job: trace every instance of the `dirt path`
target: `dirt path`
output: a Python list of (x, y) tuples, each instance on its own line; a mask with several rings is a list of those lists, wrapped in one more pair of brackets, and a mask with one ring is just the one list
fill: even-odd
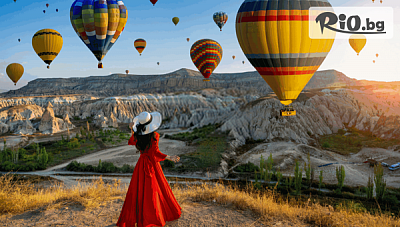
[[(133, 146), (125, 145), (127, 146), (123, 146), (111, 148), (94, 153), (90, 154), (74, 159), (78, 162), (97, 166), (100, 158), (102, 162), (106, 161), (109, 162), (113, 162), (114, 166), (122, 167), (124, 164), (135, 165), (139, 158), (140, 154), (135, 152), (138, 150)], [(178, 155), (186, 153), (192, 152), (196, 149), (193, 147), (189, 147), (185, 145), (185, 142), (175, 140), (171, 140), (163, 138), (160, 138), (159, 144), (159, 148), (162, 153), (169, 155)], [(47, 172), (60, 169), (66, 167), (70, 162), (71, 161), (55, 166), (49, 168), (38, 172)]]
[[(0, 216), (0, 220), (3, 226), (22, 227), (31, 227), (36, 226), (40, 227), (61, 226), (69, 226), (73, 227), (84, 226), (107, 227), (114, 227), (118, 220), (123, 203), (123, 200), (117, 199), (104, 206), (91, 210), (84, 210), (81, 205), (71, 204), (67, 204), (60, 209), (54, 208), (48, 210), (42, 209), (38, 209), (26, 212), (22, 214), (12, 216), (8, 215)], [(166, 226), (171, 227), (215, 227), (226, 226), (233, 227), (250, 226), (254, 227), (265, 226), (297, 226), (281, 220), (268, 222), (268, 225), (262, 224), (257, 216), (250, 211), (243, 211), (228, 207), (211, 203), (198, 203), (188, 202), (181, 205), (183, 211), (180, 219), (167, 223)]]

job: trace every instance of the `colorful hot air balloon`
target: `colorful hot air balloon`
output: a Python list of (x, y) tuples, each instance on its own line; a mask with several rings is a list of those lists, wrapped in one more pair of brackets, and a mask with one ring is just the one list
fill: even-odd
[(367, 40), (365, 36), (361, 34), (357, 34), (355, 35), (351, 35), (349, 39), (349, 42), (351, 46), (357, 54), (358, 56), (359, 54), (366, 44)]
[(103, 68), (102, 60), (107, 53), (112, 47), (124, 29), (128, 16), (128, 12), (122, 0), (107, 0), (109, 1), (102, 0), (98, 1), (88, 0), (75, 0), (71, 6), (70, 15), (71, 24), (78, 35), (81, 39), (95, 56), (99, 62), (98, 64), (98, 68)]
[(223, 52), (222, 48), (219, 43), (213, 40), (209, 39), (203, 39), (195, 42), (192, 46), (190, 51), (190, 55), (192, 60), (196, 67), (197, 67), (204, 77), (203, 81), (210, 81), (208, 79), (220, 62), (222, 58)]
[(24, 72), (24, 69), (22, 65), (18, 63), (11, 63), (13, 64), (9, 64), (6, 69), (6, 72), (9, 78), (13, 81), (15, 86), (16, 86), (16, 84), (22, 76)]
[(145, 40), (140, 38), (141, 39), (136, 39), (134, 42), (134, 47), (136, 48), (140, 55), (141, 55), (141, 54), (145, 48), (146, 46), (146, 42)]
[(150, 1), (153, 5), (153, 7), (158, 0), (150, 0)]
[(238, 41), (244, 53), (249, 61), (273, 90), (282, 104), (287, 105), (291, 104), (297, 97), (319, 67), (331, 49), (334, 39), (311, 39), (309, 36), (309, 8), (312, 6), (331, 6), (327, 0), (276, 0), (272, 1), (250, 0), (245, 0), (242, 4), (238, 11), (236, 21), (236, 32)]
[(129, 74), (129, 70), (127, 70), (125, 71), (127, 75)]
[(232, 57), (234, 61), (235, 57), (235, 56), (233, 55)]
[(47, 9), (49, 6), (48, 2), (46, 5)]
[(187, 38), (187, 42), (191, 41), (190, 40), (190, 38)]
[(174, 17), (173, 16), (172, 21), (175, 25), (176, 26), (179, 22), (179, 18), (178, 17)]
[(55, 30), (51, 29), (42, 29), (35, 33), (32, 39), (32, 44), (33, 48), (40, 58), (47, 64), (48, 64), (47, 68), (49, 69), (49, 67), (51, 63), (56, 57), (61, 50), (62, 49), (63, 41), (61, 34)]
[(242, 61), (243, 64), (245, 64), (245, 61)]
[(157, 62), (157, 65), (159, 65), (159, 62)]
[(220, 31), (222, 31), (222, 27), (224, 26), (227, 21), (228, 17), (226, 13), (224, 12), (216, 12), (215, 14), (214, 12), (213, 19), (214, 21), (220, 29)]

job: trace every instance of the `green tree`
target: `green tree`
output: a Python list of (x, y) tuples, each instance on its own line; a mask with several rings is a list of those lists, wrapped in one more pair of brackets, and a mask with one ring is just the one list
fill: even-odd
[(375, 184), (376, 198), (380, 201), (382, 201), (386, 191), (386, 182), (383, 178), (383, 169), (381, 165), (381, 163), (379, 163), (378, 166), (374, 166), (374, 180)]
[(308, 152), (307, 157), (308, 163), (308, 167), (305, 161), (304, 165), (304, 169), (306, 173), (306, 178), (307, 186), (310, 187), (311, 187), (312, 180), (311, 176), (311, 172), (313, 172), (313, 169), (311, 168), (310, 159), (310, 155)]
[(366, 190), (367, 198), (368, 199), (372, 199), (373, 197), (373, 188), (374, 186), (373, 179), (370, 175), (369, 177), (367, 187), (367, 192)]
[(294, 175), (295, 178), (294, 181), (296, 193), (297, 194), (299, 195), (301, 192), (302, 173), (302, 169), (299, 169), (299, 163), (296, 159), (295, 173), (295, 177)]
[(341, 191), (342, 187), (344, 186), (345, 172), (344, 166), (343, 165), (339, 167), (341, 168), (336, 167), (336, 175), (338, 182), (339, 191)]
[(323, 184), (322, 181), (323, 183), (323, 170), (320, 171), (319, 180), (319, 189), (320, 191)]

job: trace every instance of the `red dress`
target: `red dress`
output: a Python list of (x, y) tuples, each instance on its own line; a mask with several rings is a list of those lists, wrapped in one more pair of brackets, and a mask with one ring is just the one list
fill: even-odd
[[(138, 227), (164, 226), (167, 221), (171, 221), (179, 218), (181, 214), (181, 208), (176, 200), (160, 166), (159, 162), (165, 160), (167, 155), (164, 154), (159, 151), (158, 143), (160, 135), (156, 132), (155, 133), (156, 139), (152, 139), (150, 148), (141, 153), (134, 170), (124, 203), (121, 212), (119, 219), (116, 225), (120, 227), (135, 227), (136, 222)], [(132, 135), (128, 143), (130, 145), (136, 145), (136, 140), (133, 135)]]

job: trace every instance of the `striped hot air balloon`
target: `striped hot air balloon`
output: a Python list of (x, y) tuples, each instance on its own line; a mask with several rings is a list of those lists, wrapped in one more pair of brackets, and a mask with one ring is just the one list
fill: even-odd
[(273, 90), (282, 104), (287, 105), (291, 104), (297, 97), (322, 63), (333, 45), (334, 39), (311, 39), (309, 36), (309, 8), (312, 6), (327, 7), (331, 7), (330, 3), (326, 0), (276, 0), (272, 1), (264, 0), (245, 0), (242, 4), (238, 11), (236, 19), (236, 32), (238, 41), (244, 53), (249, 61)]
[(63, 41), (61, 34), (55, 30), (51, 29), (42, 29), (35, 33), (32, 39), (32, 45), (35, 51), (42, 60), (47, 64), (48, 64), (47, 68), (49, 69), (49, 67), (52, 62), (56, 57), (61, 50), (62, 49)]
[(205, 78), (203, 81), (210, 81), (208, 79), (220, 62), (222, 58), (223, 52), (222, 48), (219, 43), (213, 40), (209, 39), (203, 39), (195, 42), (192, 46), (190, 51), (190, 55), (193, 62)]
[(122, 0), (75, 0), (72, 5), (70, 11), (70, 18), (72, 26), (78, 35), (95, 56), (99, 62), (98, 67), (102, 68), (103, 66), (101, 61), (120, 36), (126, 24), (128, 16), (128, 12)]
[(146, 46), (146, 41), (144, 39), (138, 38), (140, 39), (136, 39), (134, 42), (134, 47), (136, 48), (140, 55), (141, 55), (141, 54), (145, 48)]
[(222, 27), (224, 26), (227, 21), (228, 17), (226, 13), (224, 12), (217, 12), (213, 14), (213, 19), (214, 21), (220, 29), (220, 31), (222, 31)]

